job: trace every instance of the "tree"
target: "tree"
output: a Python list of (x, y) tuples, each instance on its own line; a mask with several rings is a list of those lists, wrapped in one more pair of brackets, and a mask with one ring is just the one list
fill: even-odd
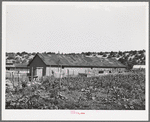
[(116, 56), (118, 59), (120, 57), (118, 53)]
[(31, 53), (28, 53), (28, 56), (31, 56)]
[(117, 60), (123, 64), (125, 64), (126, 60), (122, 58), (120, 58)]
[(21, 60), (17, 60), (19, 59), (15, 60), (15, 63), (21, 63)]
[(34, 53), (33, 51), (32, 55), (36, 55), (35, 51)]
[(145, 65), (145, 60), (142, 60), (141, 63), (141, 65)]
[(143, 54), (144, 52), (145, 51), (141, 50), (137, 52), (140, 54)]
[(25, 59), (21, 62), (23, 63), (27, 63), (27, 60)]
[(47, 54), (56, 54), (53, 52), (47, 52)]
[(134, 58), (133, 57), (132, 64), (135, 65), (137, 64), (137, 60)]
[(112, 55), (112, 57), (117, 57), (114, 55)]
[(80, 53), (84, 55), (85, 55), (85, 52)]
[(104, 54), (103, 53), (103, 57), (106, 57), (108, 55)]
[(91, 55), (91, 52), (87, 52), (86, 55), (89, 56)]
[(6, 56), (8, 56), (8, 53), (6, 51)]
[(15, 53), (20, 56), (21, 56), (21, 53), (19, 52)]
[(112, 51), (110, 53), (111, 56), (116, 54)]
[(22, 61), (19, 57), (15, 57), (15, 63), (21, 63)]
[(103, 52), (99, 52), (98, 55), (103, 55)]
[(15, 59), (15, 53), (7, 53), (8, 59)]
[(33, 59), (29, 59), (28, 63), (30, 63), (32, 60)]
[(122, 56), (122, 52), (120, 50), (118, 54), (121, 56)]
[(127, 65), (127, 69), (130, 70), (134, 67), (133, 66), (132, 62), (128, 62)]
[(112, 58), (112, 56), (110, 55), (106, 58)]
[(28, 53), (24, 51), (20, 54), (23, 55), (28, 54)]
[(135, 50), (136, 51), (131, 50), (130, 53), (134, 55), (138, 52)]

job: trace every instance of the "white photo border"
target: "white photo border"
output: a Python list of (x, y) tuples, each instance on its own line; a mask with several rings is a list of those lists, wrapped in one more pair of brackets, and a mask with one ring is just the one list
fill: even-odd
[[(149, 14), (148, 12), (149, 6), (148, 2), (144, 2), (147, 6), (147, 39), (146, 44), (147, 42), (146, 55), (146, 109), (144, 110), (130, 110), (132, 111), (126, 110), (11, 110), (5, 109), (5, 71), (6, 73), (5, 64), (6, 42), (6, 9), (7, 5), (42, 5), (55, 4), (53, 5), (62, 4), (69, 4), (69, 2), (15, 2), (17, 1), (13, 2), (8, 1), (10, 2), (2, 2), (2, 120), (38, 120), (36, 121), (45, 120), (70, 120), (74, 120), (95, 121), (93, 120), (102, 121), (128, 121), (146, 121), (148, 120), (149, 102), (148, 96), (149, 94), (149, 68), (149, 38), (148, 36), (149, 30), (148, 26), (149, 28), (148, 22), (149, 18)], [(79, 112), (79, 113), (83, 112), (86, 114), (71, 114), (72, 111)], [(71, 4), (76, 4), (76, 2), (71, 2)]]

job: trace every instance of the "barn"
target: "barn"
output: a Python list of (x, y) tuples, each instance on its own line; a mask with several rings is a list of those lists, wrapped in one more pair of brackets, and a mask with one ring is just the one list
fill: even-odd
[(90, 75), (94, 74), (95, 75), (106, 73), (111, 73), (124, 71), (126, 68), (126, 66), (125, 66), (116, 60), (115, 59), (98, 57), (96, 56), (89, 57), (81, 54), (74, 54), (76, 55), (70, 54), (51, 54), (41, 53), (37, 53), (33, 59), (32, 59), (28, 65), (30, 71), (30, 75), (41, 77), (44, 76), (50, 76), (52, 75), (56, 77), (60, 77), (75, 76), (85, 74)]

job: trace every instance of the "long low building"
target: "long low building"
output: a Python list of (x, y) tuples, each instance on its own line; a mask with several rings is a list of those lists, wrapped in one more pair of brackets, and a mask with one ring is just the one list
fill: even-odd
[(97, 56), (92, 57), (88, 57), (84, 55), (79, 54), (74, 55), (64, 54), (55, 54), (37, 53), (30, 63), (29, 62), (28, 66), (30, 70), (30, 75), (41, 77), (44, 76), (49, 76), (53, 75), (56, 77), (61, 77), (59, 76), (65, 77), (71, 75), (76, 75), (85, 73), (88, 74), (94, 74), (109, 73), (121, 71), (124, 71), (126, 68), (126, 66), (122, 64), (118, 61), (114, 59), (108, 58), (97, 57)]
[(6, 78), (14, 78), (19, 76), (23, 78), (24, 77), (26, 77), (29, 72), (29, 70), (26, 63), (22, 64), (15, 64), (6, 62)]
[(21, 73), (29, 73), (29, 68), (26, 66), (29, 64), (26, 63), (20, 64), (6, 63), (6, 71), (10, 71), (17, 72), (19, 71)]

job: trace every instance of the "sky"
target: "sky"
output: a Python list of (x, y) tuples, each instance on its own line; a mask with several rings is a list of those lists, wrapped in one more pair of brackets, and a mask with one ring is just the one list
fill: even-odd
[(120, 51), (141, 50), (146, 49), (147, 43), (146, 43), (148, 36), (148, 4), (145, 2), (123, 2), (125, 3), (117, 2), (60, 2), (50, 2), (45, 4), (35, 3), (30, 2), (25, 4), (23, 3), (16, 5), (15, 4), (6, 6), (6, 52), (24, 52), (22, 51), (30, 52), (48, 52), (73, 53), (90, 52), (113, 51)]

